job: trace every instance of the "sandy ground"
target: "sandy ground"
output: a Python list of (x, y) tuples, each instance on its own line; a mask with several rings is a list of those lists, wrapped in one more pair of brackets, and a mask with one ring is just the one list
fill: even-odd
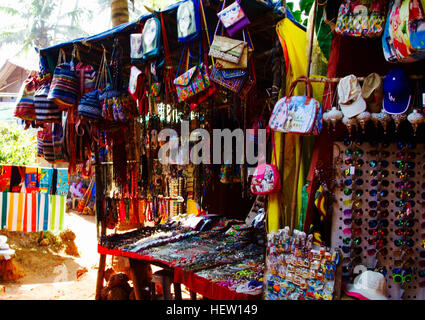
[[(16, 259), (24, 270), (26, 276), (15, 281), (0, 281), (0, 300), (93, 300), (95, 296), (97, 269), (99, 258), (97, 251), (95, 216), (85, 216), (74, 213), (66, 213), (65, 222), (65, 227), (71, 229), (76, 235), (75, 241), (81, 257), (75, 257), (53, 251), (48, 248), (35, 245), (36, 240), (31, 238), (37, 237), (37, 233), (33, 233), (32, 236), (18, 233), (9, 240), (10, 246), (16, 250)], [(77, 279), (77, 271), (87, 267), (88, 271)]]

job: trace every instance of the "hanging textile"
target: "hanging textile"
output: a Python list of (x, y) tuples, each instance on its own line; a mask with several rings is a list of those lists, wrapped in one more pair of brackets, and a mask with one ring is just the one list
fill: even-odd
[(25, 188), (27, 193), (36, 192), (38, 192), (38, 179), (39, 169), (34, 167), (26, 167), (25, 174)]
[(69, 188), (69, 179), (68, 172), (66, 168), (60, 168), (58, 169), (57, 170), (57, 177), (56, 190), (55, 194), (58, 195), (62, 195), (66, 196), (68, 192)]
[(41, 173), (39, 177), (39, 192), (42, 193), (50, 193), (52, 181), (53, 179), (53, 168), (41, 168)]
[(0, 192), (6, 192), (10, 190), (11, 169), (11, 166), (9, 165), (0, 165)]

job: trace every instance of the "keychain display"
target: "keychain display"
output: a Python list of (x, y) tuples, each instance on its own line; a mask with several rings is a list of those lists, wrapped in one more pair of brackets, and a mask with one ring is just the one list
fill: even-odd
[(289, 226), (276, 232), (273, 231), (267, 235), (267, 243), (268, 254), (266, 260), (267, 267), (266, 280), (266, 287), (264, 295), (266, 300), (332, 300), (333, 298), (336, 273), (336, 268), (340, 260), (340, 254), (336, 251), (331, 251), (325, 247), (314, 247), (312, 242), (313, 235), (306, 236), (306, 234), (297, 230), (291, 235), (289, 231)]

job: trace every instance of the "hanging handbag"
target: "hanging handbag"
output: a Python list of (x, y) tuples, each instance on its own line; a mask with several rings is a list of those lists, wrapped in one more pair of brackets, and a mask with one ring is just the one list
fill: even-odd
[[(195, 96), (200, 94), (206, 90), (211, 85), (211, 81), (205, 64), (201, 62), (200, 64), (193, 67), (182, 74), (175, 79), (173, 83), (174, 83), (179, 102), (186, 101)], [(189, 57), (189, 49), (185, 47), (178, 67), (177, 74), (179, 73), (180, 68), (182, 61), (183, 56), (187, 53), (187, 60)]]
[(219, 58), (223, 60), (238, 64), (242, 57), (244, 51), (246, 51), (245, 55), (247, 58), (247, 42), (222, 36), (215, 35), (209, 51), (209, 55), (215, 58)]
[(425, 50), (425, 1), (421, 0), (411, 0), (409, 8), (409, 25), (410, 41), (411, 45), (414, 50)]
[(40, 86), (37, 90), (34, 95), (34, 104), (36, 119), (36, 123), (46, 123), (59, 122), (61, 121), (62, 113), (57, 104), (52, 101), (48, 99), (48, 96), (50, 88), (50, 82), (51, 78), (50, 75), (46, 75), (39, 78)]
[(21, 89), (21, 93), (19, 98), (14, 112), (14, 116), (26, 121), (33, 121), (36, 119), (34, 103), (34, 96), (35, 92), (38, 87), (37, 79), (37, 75), (34, 74), (30, 74), (23, 84)]
[(131, 61), (132, 63), (141, 61), (143, 56), (142, 39), (143, 23), (140, 23), (138, 28), (139, 28), (138, 32), (130, 34), (130, 55)]
[(387, 12), (387, 1), (385, 0), (370, 1), (358, 0), (344, 0), (340, 6), (336, 23), (335, 32), (338, 34), (356, 37), (362, 37), (369, 38), (381, 36), (384, 29)]
[[(310, 81), (304, 75), (295, 80), (291, 85), (288, 96), (281, 98), (275, 105), (269, 121), (269, 127), (273, 130), (285, 133), (293, 133), (307, 135), (317, 135), (320, 133), (322, 126), (322, 115), (320, 103), (312, 97), (312, 86)], [(307, 96), (292, 96), (296, 86), (299, 82), (304, 82), (307, 87)]]
[(200, 9), (199, 5), (198, 0), (188, 0), (179, 4), (176, 17), (177, 19), (177, 36), (178, 42), (184, 42), (184, 43), (192, 41), (196, 39), (200, 36), (202, 32), (201, 19)]
[(61, 110), (71, 107), (75, 104), (78, 98), (79, 92), (79, 81), (75, 73), (73, 62), (66, 62), (65, 53), (61, 48), (59, 51), (58, 64), (55, 69), (53, 74), (51, 86), (48, 97), (48, 99), (54, 102), (58, 105)]
[[(251, 23), (240, 5), (240, 1), (238, 0), (221, 10), (217, 15), (219, 19), (222, 23), (230, 37), (231, 37), (238, 32), (245, 28), (245, 27)], [(225, 5), (225, 0), (223, 2), (223, 8)]]
[(89, 92), (95, 89), (96, 79), (96, 72), (93, 67), (94, 66), (80, 62), (76, 64), (75, 73), (76, 75), (79, 80), (80, 86), (80, 91), (79, 89), (80, 96), (83, 96)]
[(246, 79), (248, 74), (247, 70), (239, 69), (219, 69), (214, 66), (211, 73), (211, 79), (215, 82), (224, 87), (236, 93), (238, 93), (242, 87)]
[(142, 53), (143, 51), (142, 60), (145, 61), (158, 56), (160, 52), (161, 46), (161, 27), (160, 22), (157, 18), (153, 17), (145, 22), (142, 33)]
[(279, 173), (277, 166), (277, 160), (276, 156), (274, 138), (272, 133), (268, 131), (269, 135), (272, 139), (272, 144), (274, 159), (275, 164), (266, 164), (268, 163), (259, 164), (254, 171), (250, 186), (250, 189), (253, 194), (260, 195), (264, 195), (274, 193), (279, 191), (281, 187), (281, 181)]

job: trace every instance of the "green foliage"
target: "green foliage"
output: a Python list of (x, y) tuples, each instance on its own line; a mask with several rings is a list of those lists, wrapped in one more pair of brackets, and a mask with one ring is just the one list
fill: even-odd
[(24, 130), (13, 123), (0, 123), (0, 164), (27, 165), (35, 165), (36, 157), (37, 139), (34, 131)]
[(307, 26), (308, 20), (309, 19), (304, 17), (308, 17), (309, 14), (312, 7), (314, 3), (314, 0), (299, 0), (299, 4), (300, 10), (294, 10), (294, 3), (292, 2), (287, 2), (287, 6), (290, 10), (297, 21), (305, 26)]

